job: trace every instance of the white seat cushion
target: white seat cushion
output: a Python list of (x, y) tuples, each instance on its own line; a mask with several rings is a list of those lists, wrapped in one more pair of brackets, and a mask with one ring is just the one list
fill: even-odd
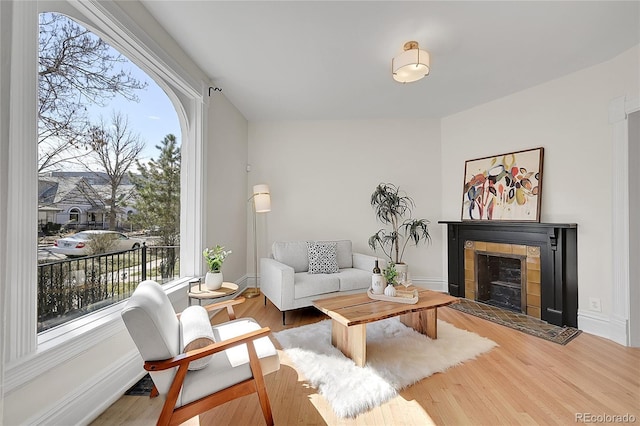
[(339, 279), (337, 274), (309, 274), (305, 272), (294, 274), (294, 299), (298, 299), (318, 295), (339, 291)]
[[(214, 355), (212, 359), (206, 367), (200, 370), (187, 372), (182, 391), (176, 406), (181, 406), (197, 400), (201, 398), (252, 377), (249, 362), (249, 355), (245, 344), (243, 344)], [(252, 318), (241, 318), (212, 327), (215, 340), (220, 342), (252, 331), (258, 330), (262, 327)], [(260, 360), (263, 376), (278, 370), (280, 365), (278, 353), (269, 337), (263, 337), (254, 341), (255, 349)]]
[(372, 273), (358, 269), (352, 268), (341, 269), (338, 275), (339, 280), (339, 291), (348, 291), (361, 289), (364, 290), (368, 289), (371, 285)]

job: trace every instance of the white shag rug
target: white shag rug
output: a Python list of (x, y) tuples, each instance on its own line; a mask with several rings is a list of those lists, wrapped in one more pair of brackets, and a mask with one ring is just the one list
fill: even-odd
[(317, 323), (285, 330), (273, 334), (297, 368), (314, 388), (327, 399), (337, 416), (344, 418), (355, 417), (395, 397), (399, 391), (435, 373), (443, 371), (488, 351), (498, 345), (491, 340), (458, 328), (438, 319), (438, 339), (433, 340), (404, 325), (395, 317), (367, 324), (367, 341), (366, 366), (361, 368), (331, 345), (331, 320), (325, 320)]

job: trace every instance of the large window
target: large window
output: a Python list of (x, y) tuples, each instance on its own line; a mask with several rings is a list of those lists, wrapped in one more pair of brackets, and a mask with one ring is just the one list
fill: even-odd
[[(53, 7), (89, 27), (119, 51), (138, 64), (164, 91), (171, 100), (180, 121), (181, 157), (180, 186), (180, 236), (190, 243), (181, 247), (180, 279), (166, 286), (167, 291), (182, 294), (190, 276), (199, 275), (203, 269), (199, 250), (203, 247), (203, 179), (204, 171), (202, 159), (206, 109), (202, 88), (207, 86), (201, 76), (187, 72), (145, 32), (145, 25), (131, 24), (131, 18), (122, 8), (129, 4), (110, 2), (29, 2), (15, 1), (7, 8), (5, 2), (0, 2), (3, 19), (9, 15), (13, 25), (4, 32), (0, 42), (4, 60), (0, 66), (3, 77), (0, 81), (3, 92), (0, 120), (4, 134), (0, 141), (0, 171), (0, 212), (3, 240), (10, 243), (0, 248), (0, 262), (5, 288), (3, 303), (5, 309), (3, 318), (6, 334), (4, 392), (9, 393), (51, 370), (51, 365), (57, 365), (85, 353), (96, 345), (121, 332), (120, 304), (113, 305), (42, 333), (37, 334), (37, 250), (38, 238), (34, 228), (38, 220), (53, 221), (56, 215), (68, 214), (68, 209), (37, 211), (36, 201), (41, 190), (38, 179), (37, 144), (26, 141), (38, 141), (37, 119), (38, 115), (37, 87), (38, 75), (38, 29), (39, 7)], [(82, 274), (78, 273), (71, 279), (82, 280)], [(99, 221), (102, 217), (96, 210), (96, 217)]]
[[(180, 126), (174, 106), (154, 80), (126, 57), (80, 23), (61, 13), (45, 12), (39, 15), (38, 117), (38, 212), (57, 211), (62, 213), (47, 217), (47, 223), (38, 226), (38, 332), (53, 328), (126, 299), (143, 278), (166, 282), (180, 276)], [(107, 230), (119, 232), (126, 238), (144, 243), (119, 244)]]

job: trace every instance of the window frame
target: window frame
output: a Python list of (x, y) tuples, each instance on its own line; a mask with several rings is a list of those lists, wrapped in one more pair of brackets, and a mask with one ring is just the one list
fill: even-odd
[(53, 365), (57, 365), (78, 355), (94, 345), (125, 330), (119, 314), (124, 301), (42, 333), (37, 334), (37, 233), (34, 226), (37, 222), (37, 145), (20, 142), (26, 140), (37, 140), (37, 98), (38, 18), (40, 12), (53, 12), (65, 14), (98, 35), (142, 69), (165, 91), (175, 107), (181, 126), (181, 234), (190, 244), (181, 248), (181, 278), (166, 284), (164, 288), (172, 298), (187, 298), (185, 289), (191, 277), (201, 275), (203, 266), (198, 255), (203, 240), (204, 192), (204, 163), (203, 159), (206, 109), (208, 105), (204, 93), (206, 76), (190, 74), (143, 30), (122, 8), (113, 2), (101, 2), (90, 0), (83, 2), (63, 1), (41, 2), (13, 2), (10, 92), (9, 104), (12, 114), (9, 136), (9, 152), (6, 190), (7, 194), (7, 241), (15, 241), (15, 246), (5, 252), (7, 299), (4, 303), (7, 319), (6, 332), (4, 392), (9, 392), (47, 371)]
[(81, 223), (82, 214), (82, 210), (78, 207), (72, 207), (68, 209), (69, 221), (72, 221), (74, 216), (77, 218), (76, 223), (79, 224)]

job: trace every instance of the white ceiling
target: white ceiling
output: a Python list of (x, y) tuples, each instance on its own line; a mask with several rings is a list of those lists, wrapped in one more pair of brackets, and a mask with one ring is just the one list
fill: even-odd
[[(610, 59), (640, 42), (640, 2), (584, 1), (573, 2), (555, 1), (544, 2), (424, 1), (255, 1), (169, 1), (141, 0), (145, 7), (207, 74), (248, 120), (350, 119), (443, 117)], [(431, 74), (421, 81), (403, 85), (391, 78), (391, 58), (402, 51), (403, 43), (414, 39), (431, 54)]]

